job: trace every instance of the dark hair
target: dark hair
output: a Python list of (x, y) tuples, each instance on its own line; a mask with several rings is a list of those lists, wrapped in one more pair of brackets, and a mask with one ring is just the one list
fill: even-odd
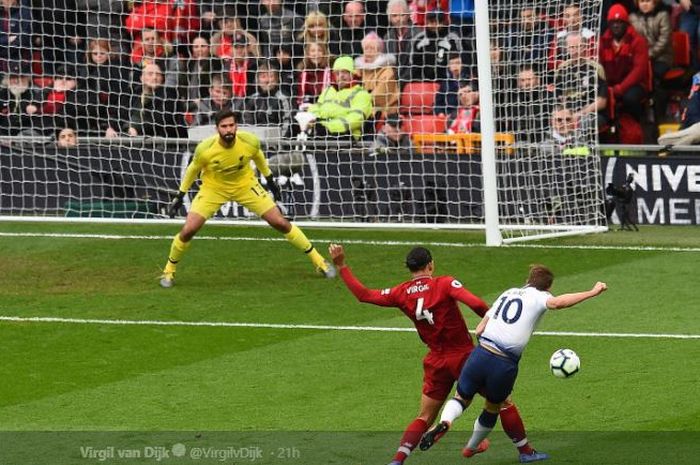
[(536, 288), (541, 291), (545, 291), (551, 288), (553, 281), (554, 277), (552, 273), (546, 266), (539, 264), (534, 264), (530, 266), (527, 284)]
[(429, 263), (433, 261), (431, 254), (429, 250), (423, 247), (415, 247), (407, 254), (406, 259), (406, 266), (411, 272), (415, 272), (424, 269)]
[(229, 109), (223, 109), (216, 112), (214, 116), (214, 120), (216, 125), (218, 126), (222, 120), (227, 119), (225, 118), (233, 117), (236, 123), (237, 123), (241, 120), (239, 112)]
[(210, 79), (210, 86), (219, 85), (231, 90), (232, 83), (229, 77), (225, 74), (213, 74)]

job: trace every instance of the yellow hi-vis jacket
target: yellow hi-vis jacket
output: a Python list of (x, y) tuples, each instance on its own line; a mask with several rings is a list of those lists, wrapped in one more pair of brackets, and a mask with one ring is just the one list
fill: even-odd
[(329, 133), (340, 134), (351, 133), (355, 139), (361, 138), (363, 124), (366, 119), (370, 118), (373, 110), (372, 97), (360, 84), (338, 91), (333, 85), (325, 88), (320, 95), (316, 103), (307, 110), (317, 117), (317, 124), (322, 124)]

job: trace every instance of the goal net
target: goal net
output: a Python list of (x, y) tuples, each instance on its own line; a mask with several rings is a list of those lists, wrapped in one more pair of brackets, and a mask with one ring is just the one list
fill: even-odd
[[(167, 220), (166, 209), (199, 141), (217, 132), (212, 118), (219, 109), (230, 108), (240, 114), (239, 129), (258, 135), (283, 196), (279, 206), (297, 222), (346, 226), (484, 228), (495, 211), (498, 236), (506, 239), (598, 230), (604, 226), (595, 105), (598, 90), (597, 43), (601, 0), (565, 3), (540, 0), (531, 3), (499, 0), (489, 2), (487, 38), (478, 42), (473, 2), (452, 0), (316, 1), (149, 0), (122, 2), (7, 0), (2, 8), (11, 25), (0, 42), (1, 101), (0, 124), (0, 215), (4, 218), (122, 218), (155, 221)], [(258, 218), (233, 201), (222, 206), (214, 221), (254, 221)], [(195, 185), (186, 198), (184, 214), (197, 190)], [(478, 65), (485, 52), (491, 66)], [(484, 93), (486, 79), (493, 91)], [(483, 169), (494, 160), (494, 170)]]
[[(492, 201), (487, 200), (486, 211), (497, 218), (490, 226), (487, 217), (487, 234), (492, 233), (489, 242), (497, 243), (606, 230), (598, 148), (598, 134), (606, 119), (607, 94), (602, 67), (597, 63), (601, 7), (600, 0), (553, 2), (534, 1), (522, 2), (499, 0), (489, 3), (488, 35), (477, 32), (477, 37), (488, 44), (490, 64), (490, 93), (483, 95), (482, 109), (492, 114), (493, 127), (482, 128), (482, 132), (514, 134), (516, 153), (495, 151), (490, 171), (488, 163), (492, 159), (487, 150), (483, 152), (485, 179), (494, 179)], [(481, 82), (487, 79), (485, 69)]]

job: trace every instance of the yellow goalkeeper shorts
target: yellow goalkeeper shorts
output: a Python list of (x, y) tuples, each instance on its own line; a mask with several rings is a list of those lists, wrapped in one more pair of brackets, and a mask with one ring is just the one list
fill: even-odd
[(190, 211), (197, 213), (207, 219), (211, 218), (221, 207), (224, 204), (230, 201), (234, 201), (260, 217), (265, 213), (276, 206), (272, 195), (266, 190), (262, 186), (257, 180), (255, 180), (247, 186), (228, 192), (218, 189), (210, 188), (203, 184), (194, 199), (191, 206)]

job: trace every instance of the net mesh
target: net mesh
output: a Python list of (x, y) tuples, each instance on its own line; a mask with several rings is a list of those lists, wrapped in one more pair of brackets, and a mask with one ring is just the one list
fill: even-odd
[(514, 135), (517, 153), (500, 152), (497, 156), (497, 181), (499, 218), (505, 238), (509, 239), (546, 232), (551, 229), (578, 229), (605, 225), (598, 149), (598, 134), (606, 119), (607, 95), (604, 72), (597, 61), (601, 2), (596, 0), (573, 2), (519, 2), (500, 0), (490, 4), (490, 19), (493, 101), (496, 132)]
[[(0, 158), (0, 214), (18, 216), (73, 216), (161, 218), (198, 141), (216, 132), (212, 118), (217, 110), (228, 107), (241, 113), (240, 128), (258, 134), (284, 196), (280, 205), (291, 218), (353, 223), (431, 223), (452, 226), (484, 225), (478, 82), (476, 72), (473, 2), (464, 0), (316, 1), (147, 0), (130, 2), (103, 0), (5, 0), (2, 7), (7, 26), (0, 33), (0, 70), (3, 74)], [(543, 0), (534, 3), (499, 0), (490, 2), (499, 212), (503, 226), (601, 224), (596, 112), (583, 111), (596, 101), (599, 70), (596, 57), (600, 0), (586, 0), (569, 5)], [(253, 218), (234, 202), (224, 205), (216, 219)], [(571, 55), (575, 40), (561, 37), (561, 31), (579, 32), (580, 58)]]

